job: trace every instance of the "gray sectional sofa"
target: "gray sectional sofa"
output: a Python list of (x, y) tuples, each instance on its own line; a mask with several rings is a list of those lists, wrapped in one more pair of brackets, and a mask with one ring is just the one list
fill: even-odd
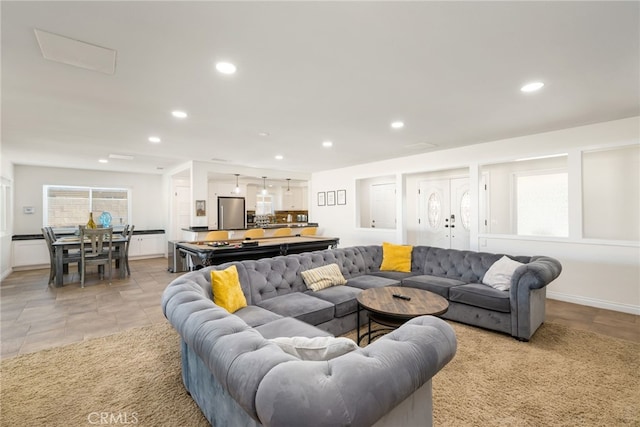
[[(436, 292), (449, 300), (450, 308), (442, 317), (506, 333), (526, 342), (544, 320), (545, 287), (560, 274), (561, 267), (557, 260), (546, 257), (510, 257), (524, 264), (513, 273), (510, 291), (501, 291), (480, 283), (486, 272), (502, 255), (416, 246), (411, 254), (411, 272), (380, 271), (383, 255), (382, 246), (357, 246), (263, 259), (233, 262), (188, 273), (174, 280), (164, 292), (162, 304), (165, 315), (181, 336), (183, 381), (185, 386), (210, 422), (217, 426), (294, 426), (303, 424), (308, 426), (431, 425), (431, 378), (454, 357), (457, 345), (454, 332), (446, 322), (431, 316), (418, 317), (367, 346), (326, 361), (301, 360), (285, 352), (270, 339), (281, 337), (341, 335), (356, 327), (357, 294), (367, 288), (383, 286), (411, 286)], [(210, 273), (212, 269), (220, 270), (236, 265), (241, 286), (248, 305), (232, 314), (213, 303)], [(329, 264), (337, 264), (347, 281), (346, 285), (311, 291), (306, 287), (300, 272)]]

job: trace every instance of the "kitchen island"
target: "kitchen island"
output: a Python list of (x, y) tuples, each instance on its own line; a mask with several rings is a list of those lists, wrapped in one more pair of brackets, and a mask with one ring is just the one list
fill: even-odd
[(190, 257), (193, 268), (198, 269), (206, 266), (215, 265), (231, 261), (255, 259), (327, 249), (336, 248), (339, 242), (339, 238), (318, 236), (292, 236), (288, 237), (269, 237), (247, 240), (231, 240), (227, 242), (211, 242), (201, 241), (176, 243), (176, 249), (180, 252), (180, 256)]

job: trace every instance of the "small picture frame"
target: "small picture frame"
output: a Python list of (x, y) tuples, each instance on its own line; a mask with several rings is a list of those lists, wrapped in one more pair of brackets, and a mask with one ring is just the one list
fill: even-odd
[(206, 201), (204, 200), (196, 200), (195, 202), (196, 216), (200, 217), (201, 216), (206, 216)]
[(346, 205), (346, 190), (338, 190), (337, 193), (337, 205)]
[(325, 206), (326, 204), (326, 193), (324, 192), (318, 192), (317, 196), (317, 200), (318, 206)]
[(334, 206), (335, 204), (335, 195), (336, 195), (335, 191), (327, 191), (327, 206)]

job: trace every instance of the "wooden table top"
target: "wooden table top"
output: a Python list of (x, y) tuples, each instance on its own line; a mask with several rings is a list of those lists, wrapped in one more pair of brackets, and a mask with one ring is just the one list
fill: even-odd
[[(432, 292), (415, 288), (390, 286), (392, 287), (385, 287), (366, 289), (357, 296), (358, 301), (362, 307), (371, 312), (377, 313), (386, 316), (405, 318), (410, 318), (425, 315), (436, 315), (441, 314), (447, 311), (449, 304), (445, 298)], [(411, 301), (393, 297), (394, 294), (406, 296), (411, 298)]]

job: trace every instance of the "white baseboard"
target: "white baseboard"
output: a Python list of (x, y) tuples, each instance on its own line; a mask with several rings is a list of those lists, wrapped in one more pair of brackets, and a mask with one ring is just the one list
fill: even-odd
[(3, 280), (7, 278), (13, 271), (11, 268), (6, 269), (8, 270), (3, 271), (1, 275), (0, 276), (0, 280)]
[(627, 313), (636, 315), (640, 315), (640, 306), (626, 304), (616, 303), (608, 301), (572, 295), (547, 291), (546, 295), (550, 299), (599, 308)]

